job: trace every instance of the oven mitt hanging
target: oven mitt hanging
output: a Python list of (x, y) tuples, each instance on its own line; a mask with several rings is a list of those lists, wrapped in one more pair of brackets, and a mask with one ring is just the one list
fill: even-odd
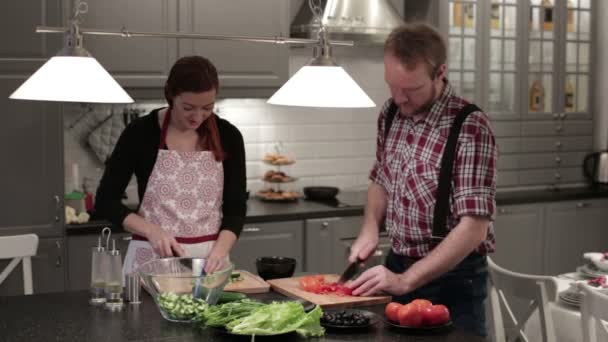
[(112, 152), (122, 132), (126, 127), (124, 118), (122, 114), (113, 114), (88, 135), (88, 143), (96, 155), (103, 164), (105, 162)]

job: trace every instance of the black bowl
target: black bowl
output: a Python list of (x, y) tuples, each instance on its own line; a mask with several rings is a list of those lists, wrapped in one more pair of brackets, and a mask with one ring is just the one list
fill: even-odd
[(271, 257), (260, 257), (256, 259), (256, 266), (258, 274), (265, 280), (271, 279), (284, 278), (291, 277), (294, 272), (296, 264), (296, 260), (292, 258), (284, 257), (273, 256)]
[(307, 199), (314, 200), (329, 200), (335, 198), (339, 191), (339, 189), (335, 187), (325, 186), (310, 186), (305, 188), (304, 186), (303, 191)]

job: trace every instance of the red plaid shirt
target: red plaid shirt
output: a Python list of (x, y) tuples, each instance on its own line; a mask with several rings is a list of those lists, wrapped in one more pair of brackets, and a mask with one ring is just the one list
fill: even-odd
[[(392, 248), (395, 254), (421, 258), (429, 253), (434, 209), (437, 193), (439, 171), (443, 152), (452, 123), (459, 112), (468, 102), (454, 94), (452, 87), (445, 80), (445, 86), (440, 96), (423, 119), (416, 122), (411, 118), (403, 116), (398, 112), (394, 119), (385, 142), (384, 134), (385, 118), (391, 99), (383, 105), (378, 121), (378, 132), (376, 158), (370, 177), (373, 182), (383, 186), (388, 195), (387, 208), (385, 221), (386, 229), (392, 241)], [(484, 113), (479, 111), (471, 114), (463, 124), (457, 144), (450, 199), (450, 213), (447, 220), (448, 230), (452, 229), (458, 224), (460, 217), (467, 215), (484, 216), (493, 219), (495, 212), (496, 173), (497, 151), (495, 140), (488, 118)], [(495, 251), (494, 231), (491, 224), (487, 239), (475, 250), (482, 254)]]

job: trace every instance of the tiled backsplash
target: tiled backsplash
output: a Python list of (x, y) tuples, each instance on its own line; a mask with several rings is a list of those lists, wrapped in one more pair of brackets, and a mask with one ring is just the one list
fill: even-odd
[[(274, 153), (276, 145), (280, 145), (288, 156), (296, 160), (295, 164), (282, 167), (282, 171), (298, 179), (295, 183), (285, 184), (284, 188), (299, 190), (306, 185), (323, 185), (336, 186), (343, 189), (366, 188), (368, 183), (368, 175), (374, 159), (376, 124), (379, 108), (389, 95), (383, 80), (382, 52), (381, 48), (359, 48), (341, 52), (339, 62), (376, 103), (377, 107), (368, 109), (334, 109), (275, 106), (266, 104), (266, 99), (225, 99), (218, 101), (216, 111), (218, 115), (228, 120), (238, 127), (244, 137), (246, 148), (248, 189), (254, 192), (265, 185), (261, 178), (265, 172), (273, 167), (262, 163), (264, 153)], [(164, 105), (164, 101), (142, 102), (128, 106), (120, 105), (66, 106), (64, 111), (65, 133), (65, 177), (66, 191), (72, 191), (72, 163), (79, 163), (81, 181), (88, 187), (94, 189), (103, 171), (103, 164), (87, 144), (87, 135), (101, 119), (112, 113), (121, 116), (124, 110), (134, 108), (145, 112)], [(310, 58), (308, 49), (293, 49), (290, 61), (290, 70), (292, 74)], [(135, 185), (131, 185), (126, 193), (131, 201), (137, 201)]]

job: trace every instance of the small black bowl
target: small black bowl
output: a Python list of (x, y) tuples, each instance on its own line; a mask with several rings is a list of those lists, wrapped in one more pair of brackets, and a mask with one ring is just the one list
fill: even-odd
[(271, 257), (260, 257), (256, 259), (256, 266), (258, 274), (265, 280), (291, 277), (294, 272), (296, 264), (296, 260), (292, 258), (284, 257), (273, 256)]
[(307, 199), (314, 200), (329, 200), (335, 198), (339, 191), (338, 187), (322, 186), (310, 186), (302, 188)]

